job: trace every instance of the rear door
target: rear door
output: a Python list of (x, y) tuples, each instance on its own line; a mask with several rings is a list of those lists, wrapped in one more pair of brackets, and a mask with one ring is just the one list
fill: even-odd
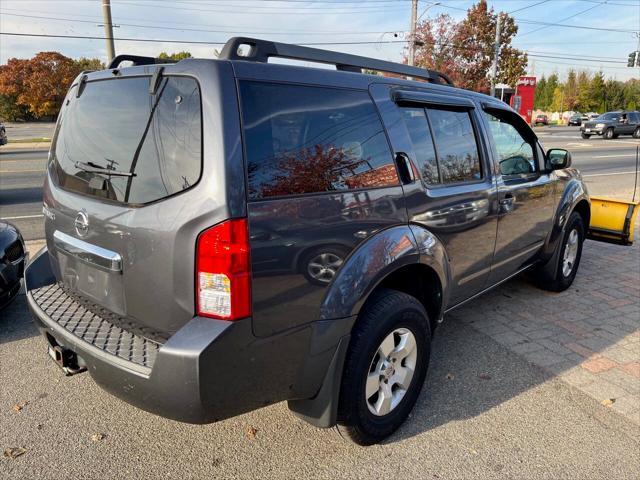
[(419, 175), (419, 181), (404, 186), (410, 221), (423, 226), (437, 236), (445, 246), (450, 264), (452, 277), (452, 286), (449, 305), (459, 303), (483, 289), (490, 271), (496, 236), (495, 182), (475, 103), (466, 97), (397, 89), (387, 85), (373, 85), (371, 89), (389, 130), (395, 152), (407, 154)]
[[(152, 76), (157, 67), (134, 67), (113, 75), (111, 71), (97, 72), (69, 91), (52, 146), (44, 195), (47, 240), (57, 277), (70, 291), (85, 298), (104, 314), (132, 323), (150, 337), (167, 337), (194, 316), (194, 251), (197, 233), (229, 216), (225, 202), (225, 191), (211, 171), (223, 179), (225, 171), (209, 162), (206, 172), (203, 165), (203, 143), (210, 144), (212, 137), (221, 138), (207, 111), (203, 116), (201, 85), (208, 88), (209, 105), (220, 105), (217, 100), (221, 94), (234, 98), (235, 89), (231, 72), (227, 66), (229, 93), (224, 84), (201, 72), (199, 79), (184, 70), (197, 71), (198, 62), (194, 62), (191, 69), (165, 65), (163, 76)], [(224, 141), (208, 151), (212, 157), (225, 159)], [(235, 100), (227, 112), (239, 130)], [(207, 117), (210, 135), (203, 140), (203, 117)], [(211, 64), (211, 72), (225, 67)]]
[(555, 174), (545, 170), (542, 151), (533, 132), (523, 119), (513, 111), (492, 106), (484, 108), (483, 119), (490, 137), (492, 153), (499, 173), (497, 181), (499, 213), (497, 241), (489, 283), (494, 284), (516, 272), (534, 257), (543, 245), (550, 230), (554, 215), (555, 201)]
[(380, 230), (407, 222), (403, 192), (383, 126), (369, 93), (363, 89), (293, 84), (277, 81), (241, 79), (238, 85), (240, 95), (248, 179), (248, 208), (253, 278), (252, 286), (254, 331), (260, 336), (267, 336), (318, 319), (322, 301), (329, 285), (354, 248)]

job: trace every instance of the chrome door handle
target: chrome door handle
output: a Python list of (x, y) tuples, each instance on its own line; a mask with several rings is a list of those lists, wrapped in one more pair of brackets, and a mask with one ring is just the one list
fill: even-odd
[(503, 213), (508, 213), (512, 211), (513, 211), (514, 206), (515, 202), (515, 197), (512, 193), (507, 193), (503, 198), (499, 200), (500, 212)]

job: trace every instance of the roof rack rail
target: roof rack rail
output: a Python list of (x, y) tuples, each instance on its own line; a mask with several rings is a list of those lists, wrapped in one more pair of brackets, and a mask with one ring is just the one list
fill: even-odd
[[(290, 44), (245, 37), (233, 37), (227, 41), (220, 54), (220, 59), (249, 61), (267, 63), (270, 57), (275, 57), (310, 61), (335, 65), (338, 70), (362, 73), (362, 69), (368, 69), (378, 71), (398, 74), (421, 79), (434, 83), (453, 85), (449, 77), (440, 72), (407, 65), (360, 56)], [(243, 52), (239, 51), (241, 46), (245, 46), (249, 49)]]
[(165, 59), (143, 56), (124, 54), (118, 55), (108, 64), (107, 69), (111, 69), (118, 68), (121, 63), (125, 61), (131, 61), (133, 64), (133, 66), (158, 64), (175, 63), (172, 59)]

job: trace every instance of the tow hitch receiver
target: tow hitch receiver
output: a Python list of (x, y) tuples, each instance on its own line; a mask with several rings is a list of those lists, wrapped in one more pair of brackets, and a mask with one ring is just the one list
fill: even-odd
[(71, 376), (85, 371), (87, 367), (78, 365), (78, 358), (74, 351), (67, 349), (65, 349), (58, 345), (48, 347), (48, 352), (51, 357), (67, 376)]

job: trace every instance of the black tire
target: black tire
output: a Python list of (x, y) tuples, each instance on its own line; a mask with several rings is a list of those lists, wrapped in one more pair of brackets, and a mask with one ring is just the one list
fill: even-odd
[(613, 128), (607, 128), (603, 134), (603, 138), (606, 140), (609, 140), (614, 138), (614, 132)]
[(640, 127), (637, 127), (633, 133), (633, 135), (632, 133), (633, 138), (640, 139)]
[[(312, 250), (302, 256), (298, 267), (308, 281), (313, 284), (323, 286), (328, 285), (333, 279), (339, 268), (344, 261), (348, 253), (348, 249), (338, 246), (324, 246)], [(310, 263), (315, 259), (322, 256), (330, 257), (335, 260), (339, 259), (340, 263), (334, 261), (335, 265), (333, 267), (328, 264), (326, 266), (331, 268), (331, 272), (327, 271), (323, 276), (319, 272), (315, 272), (310, 267)]]
[[(405, 420), (413, 408), (421, 390), (429, 364), (431, 335), (428, 316), (422, 304), (412, 296), (394, 290), (382, 289), (374, 294), (361, 311), (353, 331), (345, 362), (338, 407), (338, 430), (342, 435), (363, 446), (375, 444), (392, 434)], [(388, 413), (376, 415), (370, 409), (369, 400), (383, 394), (384, 384), (392, 383), (395, 377), (395, 369), (399, 364), (406, 368), (405, 359), (401, 359), (398, 363), (386, 363), (391, 370), (379, 375), (380, 388), (368, 399), (366, 394), (367, 380), (371, 374), (375, 374), (376, 365), (385, 364), (385, 359), (381, 358), (379, 352), (385, 339), (393, 333), (394, 343), (399, 337), (394, 332), (411, 332), (415, 341), (416, 354), (412, 360), (415, 364), (413, 374), (403, 395), (398, 402)], [(388, 389), (394, 395), (404, 389), (393, 384)], [(392, 353), (397, 351), (395, 346)]]
[[(581, 215), (574, 211), (569, 218), (562, 235), (562, 239), (554, 256), (544, 265), (537, 270), (537, 278), (539, 287), (545, 290), (557, 292), (563, 291), (570, 287), (574, 280), (578, 270), (585, 236), (585, 226)], [(574, 230), (577, 234), (577, 241), (574, 261), (570, 262), (570, 269), (565, 269), (565, 253), (569, 247), (570, 239)]]
[(588, 139), (592, 136), (589, 134), (582, 133), (581, 135), (582, 139)]

